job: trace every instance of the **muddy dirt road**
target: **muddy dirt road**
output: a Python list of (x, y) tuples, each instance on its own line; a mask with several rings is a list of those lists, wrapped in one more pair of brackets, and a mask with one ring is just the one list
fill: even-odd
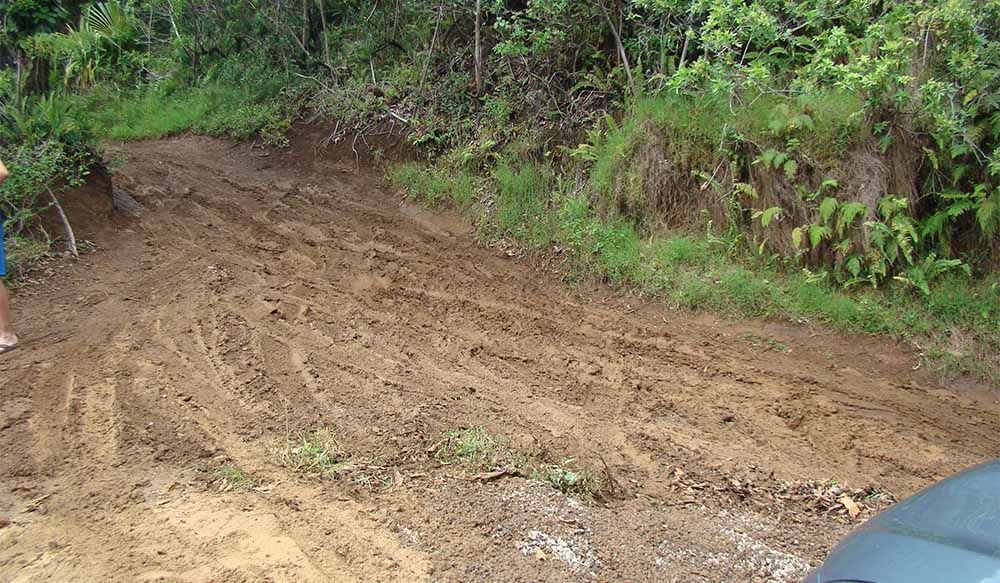
[[(990, 394), (947, 390), (915, 367), (919, 357), (878, 339), (838, 337), (814, 328), (727, 322), (673, 313), (654, 303), (612, 295), (606, 289), (569, 289), (551, 269), (474, 244), (462, 222), (410, 207), (346, 164), (313, 156), (307, 147), (272, 153), (198, 137), (130, 145), (118, 179), (146, 208), (143, 216), (84, 233), (99, 249), (18, 295), (14, 307), (25, 344), (0, 364), (0, 581), (324, 582), (329, 581), (796, 581), (852, 526), (835, 485), (901, 495), (1000, 452), (1000, 407)], [(482, 425), (534, 460), (556, 464), (570, 457), (605, 479), (601, 501), (582, 501), (526, 476), (471, 480), (481, 470), (462, 464), (442, 465), (428, 453), (447, 430)], [(341, 451), (355, 462), (331, 480), (312, 477), (279, 464), (289, 440), (332, 427)], [(247, 486), (220, 479), (220, 469), (254, 480)], [(880, 499), (856, 496), (866, 515)]]

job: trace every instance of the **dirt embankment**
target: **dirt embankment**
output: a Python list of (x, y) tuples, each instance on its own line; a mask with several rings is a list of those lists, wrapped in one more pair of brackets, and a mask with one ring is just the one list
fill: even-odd
[[(949, 390), (913, 368), (919, 358), (879, 339), (838, 337), (822, 331), (765, 324), (734, 324), (673, 313), (639, 299), (614, 297), (601, 288), (568, 290), (556, 274), (475, 245), (460, 220), (435, 216), (400, 202), (348, 162), (333, 163), (302, 149), (271, 153), (203, 138), (131, 144), (119, 181), (146, 207), (142, 218), (84, 234), (99, 250), (20, 294), (14, 303), (24, 347), (0, 361), (0, 581), (794, 581), (851, 527), (833, 489), (801, 486), (810, 481), (883, 488), (899, 496), (1000, 452), (1000, 407), (992, 394)], [(602, 503), (582, 502), (525, 477), (470, 481), (470, 468), (437, 463), (426, 451), (449, 429), (482, 425), (536, 458), (555, 462), (571, 457), (601, 473), (610, 486)], [(345, 477), (318, 481), (276, 463), (287, 438), (322, 427), (334, 427), (340, 447), (365, 463)], [(255, 480), (253, 488), (219, 491), (220, 467), (232, 467)]]

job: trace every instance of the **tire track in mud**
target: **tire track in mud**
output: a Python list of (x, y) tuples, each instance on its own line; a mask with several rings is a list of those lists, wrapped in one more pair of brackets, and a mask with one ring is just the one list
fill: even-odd
[[(12, 487), (0, 495), (0, 514), (13, 520), (0, 534), (0, 571), (30, 582), (61, 572), (66, 580), (274, 581), (564, 581), (587, 580), (788, 581), (809, 561), (817, 561), (849, 524), (819, 513), (774, 506), (765, 495), (732, 495), (732, 481), (772, 490), (787, 480), (826, 480), (885, 487), (901, 495), (1000, 451), (996, 398), (954, 394), (905, 364), (908, 356), (878, 340), (809, 335), (773, 324), (733, 324), (668, 312), (656, 304), (595, 289), (566, 290), (557, 277), (476, 246), (457, 221), (401, 204), (370, 177), (348, 174), (335, 162), (294, 149), (260, 159), (250, 148), (197, 137), (132, 144), (120, 180), (148, 210), (140, 223), (110, 232), (82, 275), (17, 302), (23, 325), (39, 343), (0, 362), (0, 474)], [(518, 447), (553, 463), (569, 457), (611, 473), (619, 492), (605, 504), (582, 504), (529, 479), (471, 482), (462, 468), (434, 463), (425, 452), (445, 431), (475, 424), (507, 437)], [(342, 446), (384, 474), (366, 477), (375, 489), (345, 479), (320, 482), (301, 479), (276, 463), (275, 452), (299, 432), (333, 425)], [(233, 466), (256, 478), (255, 489), (219, 492), (216, 470)], [(787, 344), (792, 352), (760, 351), (745, 335)], [(681, 473), (702, 481), (694, 491), (677, 485)], [(80, 309), (79, 298), (104, 298)], [(745, 557), (749, 539), (759, 556)]]

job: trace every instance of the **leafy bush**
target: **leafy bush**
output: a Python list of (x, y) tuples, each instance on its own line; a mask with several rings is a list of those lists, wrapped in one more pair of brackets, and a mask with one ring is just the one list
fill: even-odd
[(8, 259), (13, 273), (17, 274), (48, 250), (49, 236), (34, 240), (28, 238), (38, 228), (37, 217), (51, 205), (53, 194), (81, 185), (98, 159), (94, 143), (79, 110), (73, 103), (54, 94), (33, 98), (26, 98), (17, 103), (8, 97), (0, 110), (0, 158), (8, 168), (10, 176), (0, 187), (0, 213), (6, 218), (4, 231), (12, 251)]

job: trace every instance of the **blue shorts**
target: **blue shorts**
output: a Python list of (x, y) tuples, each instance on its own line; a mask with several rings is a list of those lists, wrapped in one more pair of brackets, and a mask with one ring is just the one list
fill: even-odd
[(0, 278), (6, 277), (6, 263), (4, 251), (4, 239), (3, 224), (6, 218), (0, 213)]

